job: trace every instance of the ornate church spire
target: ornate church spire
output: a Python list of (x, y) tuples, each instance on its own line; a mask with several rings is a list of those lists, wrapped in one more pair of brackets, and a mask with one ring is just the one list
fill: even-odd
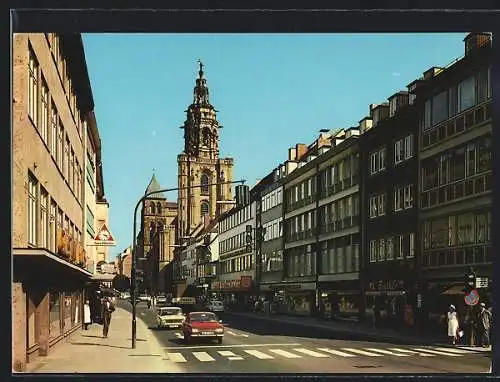
[(210, 106), (209, 99), (209, 91), (206, 83), (206, 79), (202, 76), (204, 75), (203, 69), (204, 65), (201, 60), (198, 60), (199, 66), (199, 73), (198, 71), (199, 76), (196, 80), (196, 85), (194, 89), (194, 97), (193, 104), (198, 105)]

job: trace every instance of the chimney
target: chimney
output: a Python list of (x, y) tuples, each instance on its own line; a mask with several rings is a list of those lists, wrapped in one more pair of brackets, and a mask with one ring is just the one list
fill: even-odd
[(296, 149), (292, 147), (288, 149), (288, 160), (293, 161), (297, 160), (296, 159)]
[(372, 120), (370, 117), (366, 117), (359, 121), (359, 128), (361, 133), (363, 133), (370, 129), (372, 126)]
[(464, 39), (465, 45), (465, 54), (466, 56), (470, 53), (486, 45), (490, 44), (491, 40), (491, 34), (483, 32), (472, 32), (467, 35)]
[(205, 230), (209, 225), (211, 221), (210, 216), (211, 215), (205, 214), (204, 217), (204, 219), (203, 226)]
[(296, 160), (300, 160), (307, 152), (308, 150), (308, 146), (305, 144), (300, 143), (298, 144), (297, 144), (295, 149), (296, 151)]
[(423, 78), (426, 80), (431, 79), (441, 72), (444, 68), (438, 67), (431, 67), (430, 69), (426, 70), (423, 74)]

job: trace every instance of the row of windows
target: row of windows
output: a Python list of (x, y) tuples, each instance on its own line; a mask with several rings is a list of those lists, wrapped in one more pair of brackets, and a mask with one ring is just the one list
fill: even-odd
[(253, 217), (252, 205), (248, 205), (243, 208), (233, 213), (225, 218), (219, 222), (219, 233), (225, 232), (247, 221)]
[(297, 247), (286, 251), (285, 255), (286, 267), (286, 272), (288, 277), (298, 277), (312, 275), (316, 274), (316, 252), (312, 250), (312, 245), (307, 245), (305, 246)]
[(279, 218), (274, 220), (263, 224), (263, 228), (265, 229), (264, 240), (265, 241), (273, 240), (282, 237), (283, 233), (282, 224), (282, 219), (281, 217)]
[(369, 245), (369, 259), (371, 263), (379, 261), (392, 260), (396, 259), (411, 258), (415, 257), (415, 233), (408, 233), (410, 234), (392, 236), (385, 238), (381, 238), (377, 240), (370, 240)]
[(369, 201), (369, 215), (372, 219), (377, 217), (378, 216), (382, 216), (386, 214), (386, 202), (387, 194), (383, 193), (378, 195), (370, 196)]
[(485, 245), (483, 246), (473, 246), (465, 248), (461, 248), (424, 252), (422, 258), (422, 266), (426, 267), (447, 266), (468, 265), (486, 263), (492, 263), (492, 249), (491, 245)]
[(246, 239), (246, 234), (247, 233), (244, 232), (237, 234), (227, 239), (223, 240), (219, 242), (219, 251), (221, 254), (235, 250), (241, 248), (246, 247), (247, 244)]
[[(414, 146), (414, 137), (411, 133), (410, 135), (398, 140), (394, 144), (394, 164), (396, 165), (400, 163), (413, 157), (415, 151)], [(387, 164), (386, 161), (387, 155), (387, 151), (385, 146), (378, 149), (370, 154), (370, 175), (373, 175), (386, 169)]]
[(291, 187), (285, 191), (286, 195), (287, 201), (288, 206), (291, 206), (296, 203), (306, 199), (312, 202), (312, 197), (316, 192), (316, 177), (314, 176), (298, 184)]
[(27, 212), (28, 232), (27, 240), (29, 245), (40, 248), (44, 248), (56, 253), (56, 228), (64, 229), (67, 234), (78, 242), (81, 242), (82, 238), (81, 233), (74, 223), (64, 213), (58, 206), (56, 202), (40, 184), (34, 175), (30, 173), (28, 175), (28, 197)]
[(491, 212), (481, 211), (476, 211), (437, 219), (424, 222), (422, 228), (422, 238), (424, 250), (450, 247), (486, 243), (491, 243), (491, 229), (492, 225), (491, 218)]
[(29, 88), (28, 107), (29, 116), (36, 129), (37, 129), (42, 139), (79, 203), (83, 201), (83, 170), (77, 159), (73, 148), (60, 118), (54, 102), (50, 95), (48, 87), (32, 49), (30, 47), (29, 66), (29, 80), (28, 84)]
[(262, 253), (262, 272), (272, 272), (279, 271), (283, 270), (283, 250), (275, 250), (277, 251), (272, 251), (268, 253)]
[(225, 274), (230, 273), (254, 269), (254, 262), (255, 260), (254, 255), (246, 255), (222, 261), (220, 261), (218, 265), (221, 273)]
[(359, 255), (360, 253), (359, 237), (358, 233), (353, 235), (348, 235), (338, 238), (326, 241), (320, 243), (320, 274), (336, 274), (343, 273), (358, 272), (360, 267)]
[(312, 229), (316, 227), (316, 211), (311, 211), (295, 216), (291, 218), (286, 221), (287, 231), (287, 240), (291, 240), (295, 233), (304, 232), (309, 232), (310, 236), (314, 235), (313, 234)]
[(357, 217), (359, 214), (359, 198), (357, 194), (355, 194), (335, 201), (320, 207), (319, 209), (320, 221), (320, 225), (327, 226), (332, 223), (351, 217)]
[(446, 152), (427, 159), (422, 162), (422, 191), (424, 191), (453, 182), (469, 178), (481, 173), (492, 170), (492, 143), (491, 136), (483, 136), (475, 141), (449, 150)]
[(148, 202), (149, 206), (147, 208), (146, 212), (150, 214), (154, 215), (156, 214), (161, 215), (162, 211), (162, 209), (161, 202), (154, 202), (150, 201)]
[(423, 129), (426, 130), (455, 115), (462, 112), (491, 97), (491, 67), (479, 72), (474, 76), (469, 77), (458, 84), (442, 92), (426, 102), (422, 122)]
[(67, 101), (69, 105), (71, 113), (77, 128), (81, 140), (83, 137), (83, 131), (86, 131), (86, 122), (77, 106), (77, 99), (74, 87), (67, 68), (67, 64), (62, 51), (60, 41), (60, 37), (54, 33), (46, 33), (46, 38), (48, 42), (63, 88), (65, 92)]
[(359, 172), (359, 153), (355, 153), (347, 156), (338, 162), (322, 170), (319, 175), (320, 179), (320, 190), (326, 190), (332, 186), (340, 182), (345, 182), (347, 181), (350, 186), (353, 183), (351, 179), (357, 177)]
[(263, 212), (268, 210), (278, 205), (282, 204), (282, 188), (280, 187), (263, 196), (261, 200), (262, 204), (262, 210)]

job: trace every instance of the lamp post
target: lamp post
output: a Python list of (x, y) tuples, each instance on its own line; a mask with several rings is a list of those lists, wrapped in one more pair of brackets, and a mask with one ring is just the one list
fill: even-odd
[(132, 305), (132, 349), (136, 349), (136, 269), (137, 261), (136, 252), (137, 248), (136, 237), (136, 219), (138, 207), (150, 196), (158, 193), (197, 188), (214, 186), (228, 184), (244, 184), (246, 180), (238, 180), (240, 181), (221, 182), (203, 185), (202, 184), (182, 187), (171, 188), (153, 191), (145, 194), (140, 198), (135, 207), (133, 221), (133, 234), (132, 257), (131, 283)]

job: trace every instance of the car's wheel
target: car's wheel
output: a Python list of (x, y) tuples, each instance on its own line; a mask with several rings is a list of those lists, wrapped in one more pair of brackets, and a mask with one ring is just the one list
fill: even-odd
[(217, 341), (219, 345), (222, 344), (223, 340), (223, 338), (221, 337), (219, 337), (218, 336)]

